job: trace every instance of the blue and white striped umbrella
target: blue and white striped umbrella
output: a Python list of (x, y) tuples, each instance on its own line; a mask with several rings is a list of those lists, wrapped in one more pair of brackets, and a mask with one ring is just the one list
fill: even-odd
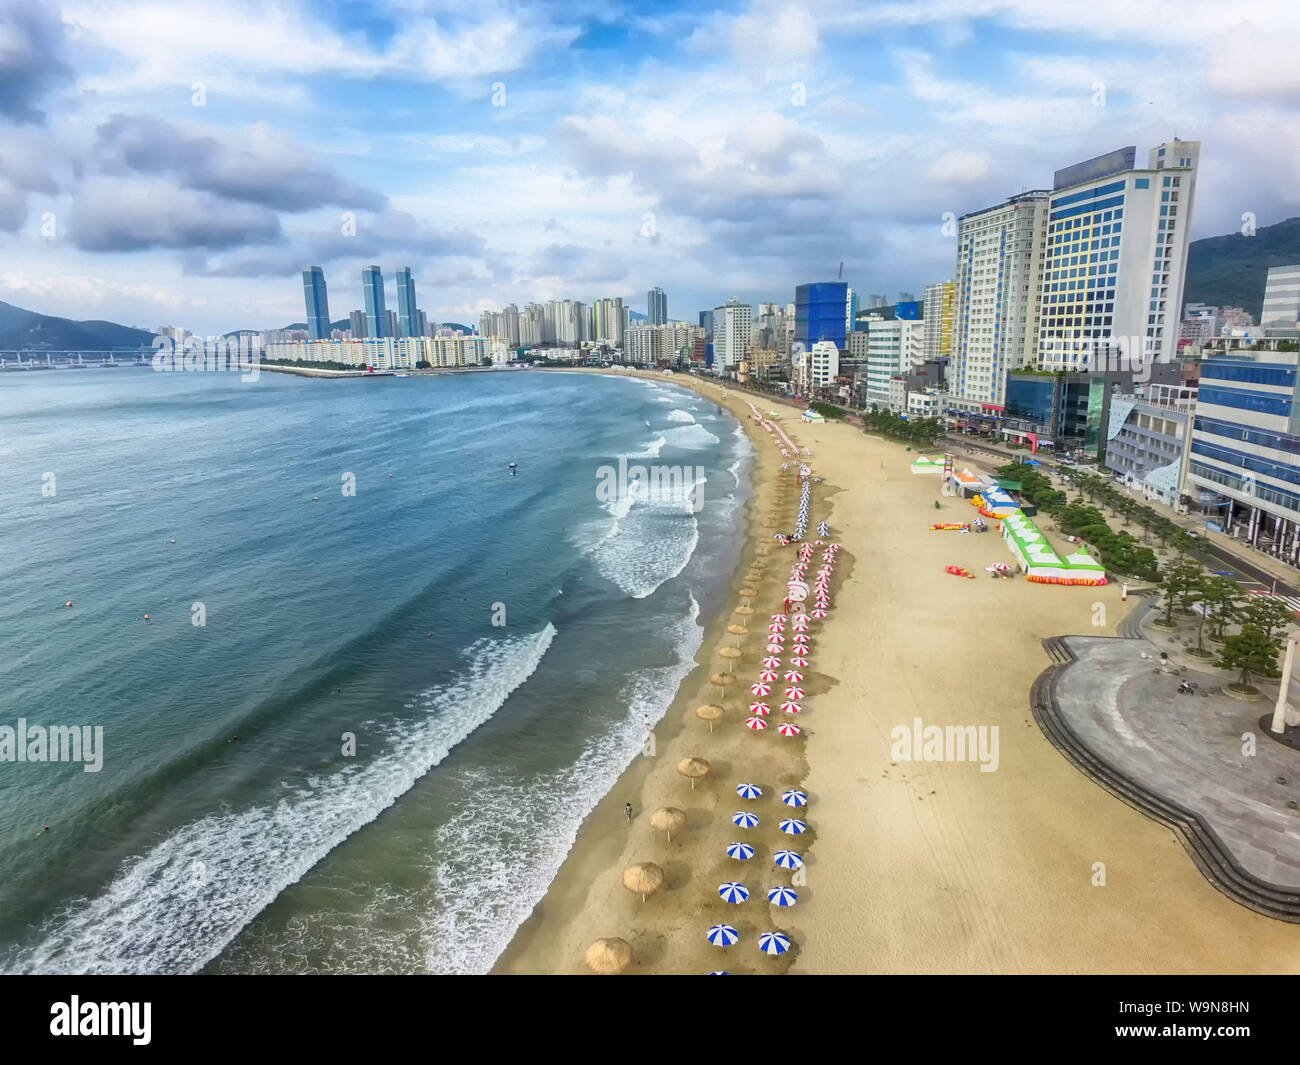
[(780, 830), (785, 833), (795, 835), (804, 833), (807, 828), (805, 822), (797, 819), (785, 819), (779, 823)]
[(780, 955), (788, 951), (790, 944), (788, 937), (779, 932), (769, 932), (761, 935), (759, 939), (759, 947), (763, 953), (774, 956)]
[(762, 789), (754, 784), (748, 783), (741, 783), (736, 790), (738, 795), (743, 798), (748, 799), (753, 799), (761, 797), (762, 793)]
[(818, 532), (824, 536), (829, 534), (830, 528), (828, 521), (823, 521), (818, 524)]
[(715, 946), (727, 947), (735, 944), (739, 938), (738, 932), (731, 925), (719, 924), (708, 929), (707, 940)]
[(769, 902), (779, 907), (789, 907), (795, 905), (798, 899), (797, 893), (790, 889), (783, 886), (779, 886), (768, 891), (767, 896)]
[(746, 860), (753, 857), (754, 851), (753, 847), (742, 842), (733, 842), (727, 846), (727, 853), (729, 857), (739, 860)]
[(782, 802), (788, 806), (795, 807), (802, 807), (807, 805), (808, 801), (806, 793), (801, 790), (796, 789), (792, 789), (784, 792), (782, 796)]
[(706, 975), (730, 975), (730, 973), (725, 971), (712, 971)]
[(798, 853), (788, 850), (778, 850), (773, 856), (776, 865), (783, 868), (794, 869), (800, 868), (804, 864), (802, 858)]
[(728, 882), (719, 886), (718, 893), (723, 900), (730, 903), (742, 903), (748, 899), (750, 892), (741, 882)]
[(741, 811), (733, 814), (731, 821), (739, 827), (746, 828), (752, 828), (758, 825), (760, 821), (758, 816), (746, 811)]

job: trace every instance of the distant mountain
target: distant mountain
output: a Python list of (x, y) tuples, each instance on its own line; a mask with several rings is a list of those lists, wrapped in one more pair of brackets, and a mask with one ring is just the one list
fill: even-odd
[(37, 313), (0, 301), (0, 349), (29, 349), (51, 351), (84, 349), (89, 350), (121, 347), (132, 348), (151, 345), (155, 333), (101, 320), (76, 321)]
[(629, 310), (629, 320), (635, 322), (641, 322), (648, 321), (648, 315), (634, 310)]
[(1249, 311), (1259, 322), (1268, 267), (1300, 263), (1300, 216), (1258, 228), (1252, 237), (1238, 233), (1198, 240), (1190, 243), (1183, 302), (1198, 302), (1216, 306), (1237, 306)]

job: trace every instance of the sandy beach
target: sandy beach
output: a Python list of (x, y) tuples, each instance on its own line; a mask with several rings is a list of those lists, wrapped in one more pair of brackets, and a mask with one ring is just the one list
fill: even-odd
[[(712, 618), (696, 665), (654, 736), (651, 754), (639, 759), (587, 819), (561, 872), (494, 971), (520, 973), (581, 973), (586, 945), (602, 937), (622, 937), (634, 948), (630, 973), (939, 973), (1300, 973), (1300, 928), (1255, 914), (1220, 894), (1202, 877), (1173, 835), (1082, 776), (1040, 733), (1028, 708), (1029, 687), (1048, 663), (1039, 641), (1062, 634), (1110, 635), (1128, 610), (1117, 588), (1062, 588), (987, 579), (983, 567), (1009, 558), (999, 536), (930, 532), (930, 522), (970, 519), (970, 504), (947, 497), (937, 513), (938, 478), (911, 474), (906, 449), (845, 424), (804, 425), (792, 408), (779, 407), (783, 428), (815, 456), (811, 525), (826, 518), (843, 549), (834, 577), (832, 615), (814, 626), (801, 738), (742, 728), (770, 614), (779, 609), (794, 549), (775, 546), (770, 533), (792, 526), (798, 491), (769, 437), (748, 419), (750, 399), (766, 413), (770, 402), (696, 378), (656, 376), (720, 401), (747, 426), (757, 451), (744, 557), (733, 584), (732, 608), (747, 602), (740, 589), (757, 588), (753, 615)], [(911, 762), (891, 757), (891, 729), (925, 724), (998, 726), (998, 769), (985, 773), (977, 762)], [(779, 910), (766, 903), (765, 891), (792, 878), (772, 864), (771, 852), (789, 845), (807, 861), (797, 907)], [(720, 699), (710, 676), (729, 667), (717, 651), (738, 641), (726, 628), (740, 620), (749, 626), (713, 734), (694, 708)], [(794, 840), (778, 831), (781, 789), (797, 785), (808, 791), (807, 834)], [(644, 902), (621, 885), (624, 867), (645, 860), (662, 866), (666, 884)], [(650, 813), (663, 805), (685, 810), (688, 826), (669, 843), (649, 826)], [(779, 960), (759, 953), (758, 935), (771, 929), (787, 933), (793, 949)], [(724, 952), (706, 942), (705, 931), (720, 920), (734, 925), (742, 940)], [(709, 760), (711, 773), (693, 789), (676, 765), (691, 755)], [(741, 906), (722, 902), (717, 886), (742, 880), (753, 893)], [(754, 845), (754, 859), (738, 863), (724, 854), (732, 839)], [(743, 831), (729, 821), (739, 809), (758, 814), (761, 825)], [(762, 799), (740, 800), (734, 788), (743, 781), (763, 787)], [(978, 575), (967, 581), (943, 572), (953, 562)], [(635, 807), (631, 826), (624, 819), (623, 803)]]

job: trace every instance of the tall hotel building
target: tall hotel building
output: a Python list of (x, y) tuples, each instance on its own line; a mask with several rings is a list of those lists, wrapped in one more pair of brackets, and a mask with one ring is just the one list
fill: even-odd
[(962, 216), (958, 223), (957, 270), (949, 387), (954, 396), (993, 414), (1000, 413), (1005, 404), (1006, 374), (1035, 361), (1037, 329), (1049, 192), (1036, 190), (1014, 196), (1000, 204)]
[(1136, 149), (1130, 146), (1056, 172), (1051, 195), (1042, 275), (1038, 349), (1038, 368), (1049, 370), (1127, 370), (1137, 358), (1172, 363), (1176, 359), (1190, 219), (1200, 144), (1176, 140), (1150, 150), (1146, 168), (1135, 167)]
[(416, 302), (415, 290), (411, 267), (402, 267), (397, 272), (398, 322), (402, 337), (417, 337), (423, 335), (420, 323), (420, 317)]
[(751, 347), (753, 316), (753, 308), (732, 298), (723, 306), (715, 308), (712, 315), (714, 344), (714, 369), (723, 371), (737, 368), (741, 362), (746, 360)]
[(307, 331), (309, 340), (328, 340), (331, 336), (326, 284), (322, 268), (315, 266), (303, 269), (303, 277)]
[(371, 339), (390, 337), (392, 333), (389, 326), (388, 314), (385, 308), (384, 283), (381, 268), (375, 264), (362, 269), (362, 282), (367, 331), (367, 336)]
[(1200, 489), (1202, 505), (1217, 498), (1226, 501), (1221, 520), (1224, 529), (1295, 564), (1300, 560), (1300, 395), (1297, 390), (1299, 353), (1258, 349), (1203, 358), (1186, 478), (1188, 486)]
[(666, 294), (661, 287), (657, 286), (647, 292), (647, 309), (648, 325), (666, 325), (668, 321)]
[(936, 360), (951, 356), (952, 352), (955, 284), (952, 280), (926, 286), (923, 299), (924, 341), (924, 356), (926, 360)]

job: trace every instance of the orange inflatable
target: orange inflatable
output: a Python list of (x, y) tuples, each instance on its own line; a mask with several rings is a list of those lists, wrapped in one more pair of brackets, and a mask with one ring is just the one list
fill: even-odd
[(946, 572), (952, 575), (974, 579), (974, 575), (964, 568), (956, 565), (948, 565), (945, 569)]
[(970, 530), (970, 523), (935, 523), (930, 526), (931, 531), (943, 530), (952, 531)]

